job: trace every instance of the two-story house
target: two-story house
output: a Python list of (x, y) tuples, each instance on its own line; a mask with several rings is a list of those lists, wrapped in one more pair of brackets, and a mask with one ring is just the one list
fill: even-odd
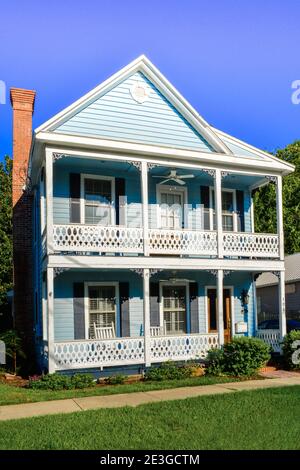
[[(284, 288), (284, 255), (282, 205), (282, 177), (294, 170), (293, 166), (210, 126), (145, 56), (141, 56), (35, 130), (29, 153), (27, 181), (34, 195), (33, 266), (33, 324), (36, 347), (41, 366), (49, 371), (88, 371), (107, 374), (120, 369), (126, 373), (169, 360), (179, 361), (205, 358), (208, 350), (229, 341), (234, 335), (259, 336), (277, 348), (286, 331)], [(260, 272), (276, 272), (279, 279), (279, 330), (257, 332), (255, 292), (255, 278)], [(255, 233), (252, 197), (252, 191), (266, 184), (275, 184), (277, 193), (277, 234)], [(31, 91), (12, 89), (15, 126), (15, 163), (18, 157), (19, 120), (30, 122), (34, 96)], [(22, 99), (26, 104), (26, 119), (22, 113)]]

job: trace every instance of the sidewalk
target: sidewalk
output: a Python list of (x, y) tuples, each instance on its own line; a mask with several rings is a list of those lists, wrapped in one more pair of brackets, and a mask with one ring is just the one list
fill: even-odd
[(84, 411), (92, 409), (111, 408), (130, 406), (134, 407), (143, 404), (170, 400), (187, 399), (185, 398), (228, 393), (234, 393), (245, 390), (250, 390), (289, 386), (292, 385), (300, 385), (300, 373), (295, 376), (238, 382), (201, 386), (195, 386), (145, 392), (137, 392), (124, 394), (101, 396), (87, 397), (41, 402), (23, 404), (0, 406), (0, 421), (38, 416)]

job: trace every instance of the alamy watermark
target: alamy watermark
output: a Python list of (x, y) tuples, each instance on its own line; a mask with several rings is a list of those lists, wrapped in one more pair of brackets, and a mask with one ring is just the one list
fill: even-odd
[(2, 365), (6, 364), (6, 347), (4, 341), (0, 340), (0, 365)]
[(300, 340), (295, 340), (292, 344), (292, 348), (295, 349), (295, 350), (292, 355), (292, 363), (295, 365), (299, 365), (300, 363)]
[(6, 103), (6, 85), (4, 81), (0, 80), (0, 104), (1, 104), (5, 105)]
[(291, 100), (293, 104), (298, 105), (300, 104), (300, 80), (294, 80), (291, 85), (291, 88), (294, 90), (291, 96)]

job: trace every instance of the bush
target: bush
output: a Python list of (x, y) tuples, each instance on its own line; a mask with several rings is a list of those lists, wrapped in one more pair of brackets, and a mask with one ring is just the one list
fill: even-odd
[(299, 344), (295, 347), (293, 347), (294, 342), (296, 341), (300, 341), (300, 331), (298, 330), (291, 330), (284, 338), (282, 344), (282, 349), (284, 361), (284, 365), (289, 369), (300, 369), (299, 356), (298, 354), (298, 361), (296, 357), (296, 361), (298, 364), (293, 361), (293, 353), (299, 349)]
[(118, 375), (113, 375), (108, 377), (104, 379), (105, 383), (109, 385), (117, 385), (124, 384), (124, 383), (127, 378), (128, 377), (122, 374), (116, 374)]
[(244, 376), (249, 377), (257, 373), (259, 369), (267, 363), (271, 356), (270, 353), (270, 347), (261, 340), (257, 338), (245, 337), (235, 337), (231, 342), (226, 344), (220, 350), (213, 350), (209, 352), (208, 357), (209, 364), (207, 368), (207, 373), (215, 375), (221, 375), (223, 374), (235, 376)]
[(94, 386), (93, 376), (89, 374), (76, 374), (70, 377), (71, 376), (56, 374), (48, 374), (39, 377), (37, 376), (30, 377), (28, 387), (35, 390), (50, 390), (57, 391), (62, 390), (79, 389), (86, 388)]
[(151, 367), (147, 370), (145, 374), (144, 379), (148, 381), (150, 380), (154, 381), (173, 380), (186, 378), (191, 376), (193, 372), (193, 366), (179, 366), (170, 361), (165, 363), (158, 367)]

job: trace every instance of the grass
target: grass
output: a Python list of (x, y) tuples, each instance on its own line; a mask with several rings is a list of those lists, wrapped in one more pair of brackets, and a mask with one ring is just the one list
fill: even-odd
[(203, 376), (176, 380), (172, 380), (157, 382), (140, 382), (129, 384), (102, 386), (97, 386), (90, 388), (79, 390), (64, 390), (60, 391), (42, 390), (34, 390), (5, 384), (0, 382), (0, 406), (5, 405), (62, 399), (92, 396), (109, 395), (113, 394), (137, 392), (166, 389), (189, 386), (209, 385), (219, 383), (233, 382), (238, 380), (231, 377), (223, 377)]
[(107, 409), (62, 415), (40, 417), (0, 423), (0, 449), (126, 449), (165, 449), (169, 450), (206, 449), (300, 449), (300, 386), (287, 387), (192, 398), (184, 400), (155, 403), (134, 408), (127, 407), (116, 409)]

